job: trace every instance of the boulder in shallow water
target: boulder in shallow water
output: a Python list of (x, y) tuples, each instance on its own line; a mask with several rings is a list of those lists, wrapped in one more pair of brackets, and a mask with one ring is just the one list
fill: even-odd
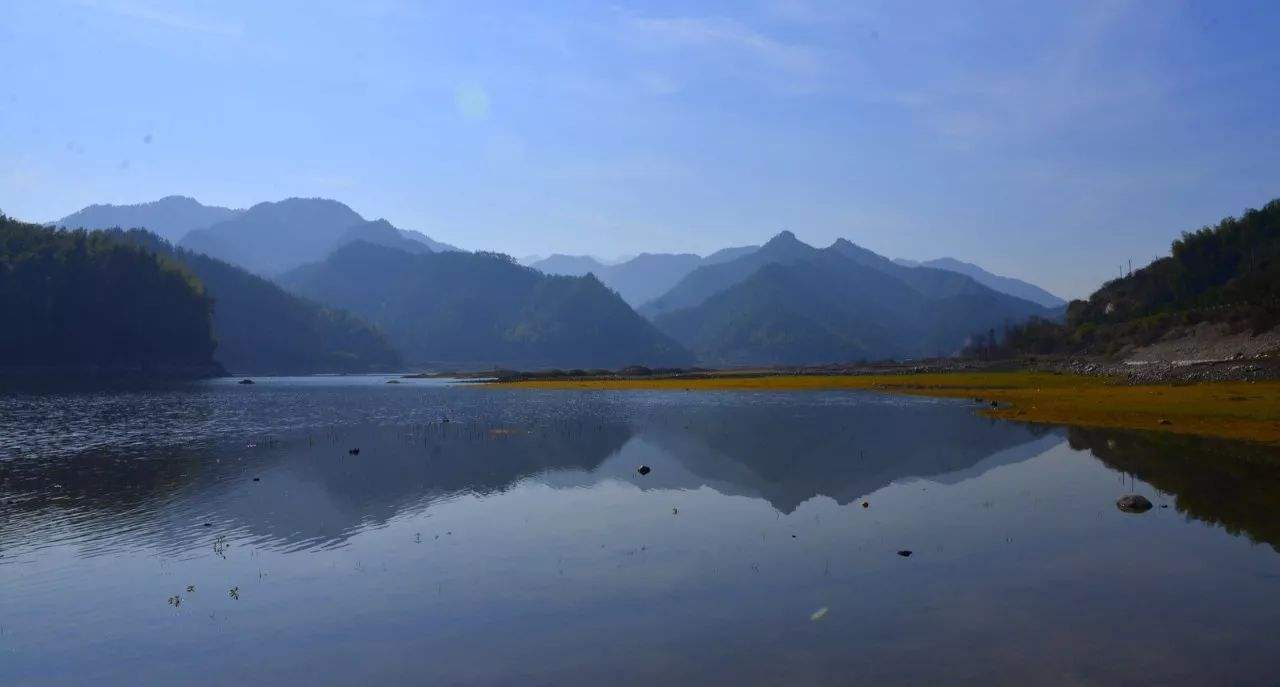
[(1137, 494), (1129, 494), (1123, 496), (1117, 500), (1116, 505), (1119, 510), (1128, 513), (1143, 513), (1151, 509), (1154, 505), (1146, 498)]
[(248, 378), (244, 378), (238, 382), (238, 384), (245, 385), (250, 385), (255, 384), (254, 380)]

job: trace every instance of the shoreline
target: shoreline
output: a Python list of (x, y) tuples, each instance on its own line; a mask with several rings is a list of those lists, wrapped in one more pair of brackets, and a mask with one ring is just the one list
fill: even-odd
[(800, 374), (770, 373), (724, 374), (709, 373), (696, 376), (584, 378), (536, 378), (491, 382), (491, 386), (551, 390), (605, 391), (632, 390), (689, 391), (813, 391), (850, 390), (949, 398), (968, 398), (984, 417), (1036, 423), (1144, 430), (1241, 440), (1280, 446), (1280, 380), (1223, 381), (1143, 383), (1116, 376), (1021, 370), (989, 370), (985, 371), (911, 371), (883, 374)]

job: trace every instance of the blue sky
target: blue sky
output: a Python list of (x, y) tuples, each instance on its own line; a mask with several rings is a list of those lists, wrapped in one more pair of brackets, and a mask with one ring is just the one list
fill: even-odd
[(892, 257), (955, 256), (1075, 297), (1085, 295), (1131, 258), (1137, 265), (1166, 252), (1172, 237), (1280, 195), (1280, 2), (835, 2), (788, 0), (695, 3), (267, 2), (160, 3), (141, 0), (6, 0), (0, 14), (0, 210), (28, 220), (52, 220), (93, 202), (140, 202), (176, 193), (235, 208), (289, 196), (333, 196), (354, 209), (468, 248), (496, 249), (516, 255), (579, 252), (608, 256), (645, 251), (705, 251), (764, 240), (783, 228), (819, 246), (842, 236)]

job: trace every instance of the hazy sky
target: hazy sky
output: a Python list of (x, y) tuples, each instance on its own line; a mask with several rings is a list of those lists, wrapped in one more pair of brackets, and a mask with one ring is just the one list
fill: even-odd
[(1130, 258), (1137, 264), (1166, 251), (1173, 236), (1280, 195), (1280, 2), (972, 2), (823, 2), (816, 0), (608, 4), (600, 2), (216, 2), (181, 4), (130, 0), (0, 1), (0, 209), (19, 218), (49, 221), (93, 202), (132, 203), (176, 193), (235, 208), (289, 196), (323, 196), (451, 243), (512, 253), (587, 252), (606, 256), (647, 250), (708, 252), (727, 245), (760, 242), (784, 228), (819, 246), (842, 236), (892, 257), (951, 256), (1031, 280), (1067, 296), (1083, 296)]

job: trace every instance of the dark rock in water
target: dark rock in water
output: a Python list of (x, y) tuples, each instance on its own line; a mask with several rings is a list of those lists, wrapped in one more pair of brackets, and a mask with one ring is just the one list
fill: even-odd
[(254, 482), (259, 482), (261, 478), (255, 477), (251, 479)]
[(244, 378), (238, 382), (238, 384), (245, 385), (250, 385), (255, 384), (254, 380), (248, 378)]
[(358, 456), (360, 452), (360, 448), (353, 448), (348, 451), (349, 454), (354, 456)]
[(389, 384), (401, 384), (400, 380), (394, 379), (390, 379), (392, 380), (388, 380), (384, 383)]
[(212, 523), (206, 522), (202, 524), (205, 527), (211, 527), (212, 525)]
[(862, 503), (862, 507), (865, 508), (869, 508), (869, 502), (865, 501)]
[(897, 550), (897, 555), (904, 557), (910, 557), (914, 553), (910, 550)]
[(646, 475), (651, 472), (651, 468), (646, 465), (642, 465), (637, 468), (637, 472), (641, 475)]
[(1123, 496), (1117, 500), (1116, 505), (1119, 510), (1128, 513), (1142, 513), (1150, 510), (1153, 506), (1151, 502), (1146, 498), (1137, 494), (1130, 494)]
[(1170, 420), (1163, 418), (1159, 420), (1159, 424), (1162, 425), (1170, 425), (1172, 424)]

